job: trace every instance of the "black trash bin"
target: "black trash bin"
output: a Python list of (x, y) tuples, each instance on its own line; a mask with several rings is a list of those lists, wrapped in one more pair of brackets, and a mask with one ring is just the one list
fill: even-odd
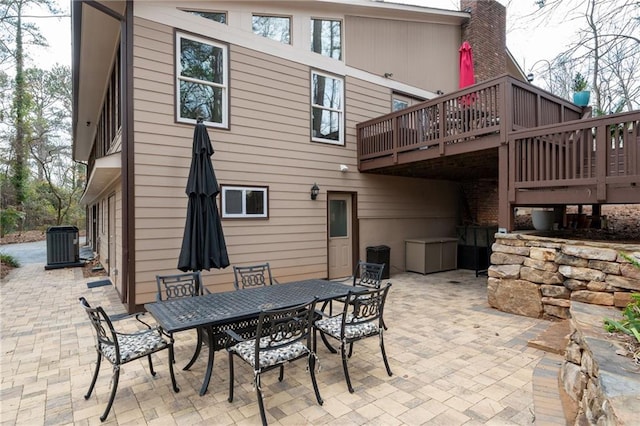
[(367, 258), (367, 262), (380, 264), (384, 263), (384, 267), (382, 275), (382, 279), (388, 279), (390, 276), (390, 247), (385, 245), (378, 246), (372, 246), (366, 247)]
[(47, 229), (46, 237), (47, 247), (47, 263), (44, 269), (49, 269), (80, 266), (84, 265), (79, 258), (79, 232), (77, 226), (52, 226)]

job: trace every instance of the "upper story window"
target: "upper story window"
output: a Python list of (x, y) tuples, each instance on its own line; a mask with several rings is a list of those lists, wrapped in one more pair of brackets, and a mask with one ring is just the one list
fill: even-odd
[(316, 71), (312, 71), (311, 78), (311, 110), (312, 138), (313, 141), (344, 145), (344, 82), (342, 78), (322, 73)]
[(188, 10), (183, 10), (186, 12), (200, 16), (223, 24), (227, 24), (227, 14), (224, 12), (212, 12), (208, 11)]
[(228, 128), (228, 46), (224, 44), (178, 32), (176, 36), (176, 97), (178, 101), (176, 106), (177, 122), (195, 123), (198, 117), (202, 117), (205, 124), (217, 127)]
[(290, 31), (291, 27), (291, 18), (279, 16), (257, 15), (253, 15), (252, 23), (253, 33), (286, 44), (291, 44), (291, 35)]
[(268, 188), (259, 186), (254, 187), (244, 186), (231, 186), (221, 185), (221, 196), (222, 218), (268, 218)]
[(342, 58), (341, 31), (341, 21), (324, 19), (311, 19), (311, 51), (336, 59), (341, 60)]

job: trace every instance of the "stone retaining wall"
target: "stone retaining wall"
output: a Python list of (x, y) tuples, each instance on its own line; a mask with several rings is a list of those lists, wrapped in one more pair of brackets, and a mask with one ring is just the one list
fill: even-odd
[(571, 309), (571, 336), (565, 352), (565, 359), (561, 368), (559, 379), (565, 391), (578, 407), (574, 425), (635, 425), (639, 423), (638, 410), (640, 403), (640, 367), (634, 364), (633, 359), (617, 355), (617, 351), (624, 350), (624, 346), (606, 333), (602, 324), (603, 318), (619, 319), (620, 313), (617, 309), (590, 305), (582, 303), (573, 303)]
[(488, 271), (488, 301), (491, 306), (502, 311), (536, 318), (565, 319), (570, 317), (569, 309), (572, 301), (605, 306), (625, 307), (630, 301), (630, 292), (640, 292), (640, 271), (621, 256), (620, 251), (640, 259), (640, 244), (621, 244), (560, 239), (517, 233), (495, 235), (496, 241), (492, 246), (491, 265)]

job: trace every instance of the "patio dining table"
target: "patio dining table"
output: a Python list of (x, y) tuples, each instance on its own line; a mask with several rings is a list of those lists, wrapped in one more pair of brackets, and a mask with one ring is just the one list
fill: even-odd
[(359, 291), (354, 286), (331, 281), (318, 279), (306, 280), (234, 291), (207, 294), (199, 296), (175, 299), (159, 302), (145, 304), (145, 308), (154, 318), (164, 331), (171, 333), (202, 327), (206, 330), (208, 350), (208, 357), (205, 375), (200, 392), (201, 397), (206, 393), (212, 373), (215, 351), (223, 349), (228, 345), (229, 339), (226, 330), (231, 329), (241, 336), (251, 338), (255, 332), (258, 316), (262, 310), (278, 309), (305, 303), (315, 298), (320, 302), (344, 297), (351, 291)]

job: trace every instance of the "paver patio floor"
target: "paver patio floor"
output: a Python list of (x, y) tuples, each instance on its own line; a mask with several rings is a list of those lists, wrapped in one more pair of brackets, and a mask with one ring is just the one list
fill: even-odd
[[(262, 376), (268, 420), (272, 424), (331, 424), (528, 425), (534, 422), (532, 379), (534, 369), (545, 353), (527, 346), (527, 342), (549, 325), (545, 321), (503, 313), (488, 307), (486, 293), (486, 277), (476, 277), (473, 271), (459, 270), (427, 275), (408, 273), (393, 275), (385, 315), (389, 330), (384, 333), (385, 344), (393, 376), (387, 376), (376, 338), (356, 343), (349, 367), (355, 394), (349, 394), (344, 379), (340, 357), (319, 344), (320, 370), (317, 375), (324, 406), (317, 405), (305, 361), (286, 366), (284, 382), (277, 382), (277, 370)], [(2, 425), (61, 424), (98, 424), (110, 392), (111, 366), (104, 361), (93, 396), (88, 400), (84, 399), (96, 361), (93, 336), (86, 315), (78, 304), (78, 296), (85, 296), (92, 305), (101, 305), (111, 314), (125, 312), (112, 286), (88, 288), (80, 269), (61, 269), (45, 271), (43, 264), (32, 264), (15, 270), (1, 283), (1, 361), (0, 416)], [(172, 391), (167, 366), (167, 352), (154, 356), (155, 378), (150, 375), (146, 359), (124, 365), (115, 402), (106, 424), (130, 425), (257, 424), (260, 420), (251, 370), (238, 362), (234, 403), (227, 402), (228, 384), (228, 362), (226, 352), (217, 352), (208, 394), (198, 395), (207, 360), (203, 355), (189, 371), (180, 370), (190, 358), (195, 342), (195, 332), (176, 333), (176, 378), (181, 391), (177, 394)], [(117, 326), (131, 332), (141, 325), (134, 320), (117, 322)]]

